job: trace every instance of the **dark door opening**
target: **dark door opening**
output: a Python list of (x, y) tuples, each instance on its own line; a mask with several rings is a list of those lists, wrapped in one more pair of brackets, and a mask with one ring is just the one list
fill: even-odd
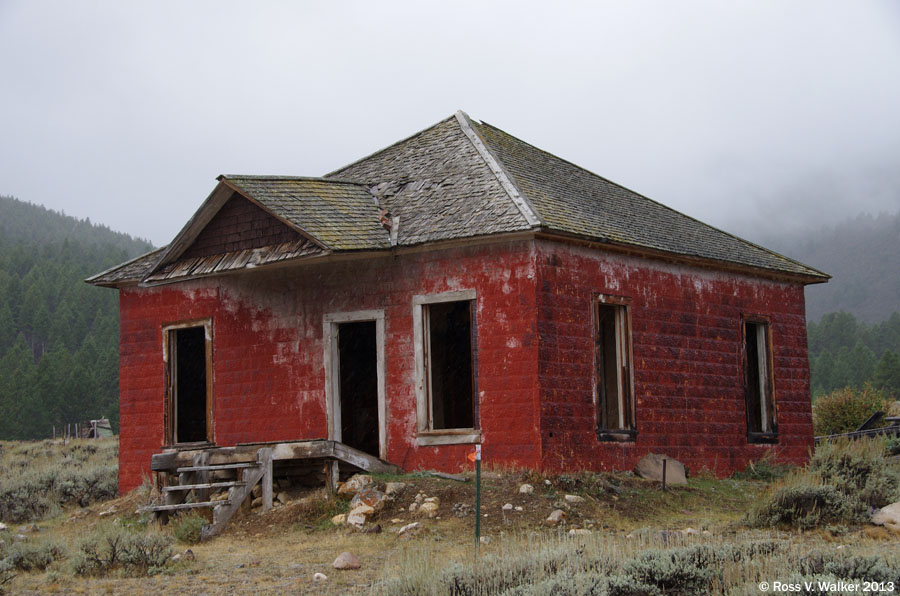
[(169, 343), (170, 354), (169, 358), (171, 386), (170, 391), (174, 421), (174, 443), (202, 442), (209, 440), (207, 429), (208, 394), (207, 371), (208, 361), (205, 327), (201, 326), (170, 330)]
[(376, 332), (376, 321), (365, 321), (339, 324), (338, 329), (340, 416), (341, 426), (341, 442), (379, 458), (378, 382)]

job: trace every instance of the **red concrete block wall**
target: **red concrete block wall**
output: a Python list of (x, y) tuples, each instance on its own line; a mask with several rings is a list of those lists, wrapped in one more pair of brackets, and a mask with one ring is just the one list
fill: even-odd
[(420, 468), (455, 471), (472, 466), (466, 459), (472, 445), (417, 446), (412, 296), (467, 289), (476, 290), (478, 400), (485, 458), (520, 466), (540, 466), (537, 366), (538, 352), (534, 255), (530, 242), (513, 242), (299, 266), (270, 271), (263, 270), (150, 288), (121, 289), (120, 454), (120, 490), (127, 491), (140, 483), (143, 474), (148, 474), (151, 455), (159, 451), (164, 442), (165, 374), (161, 328), (175, 322), (211, 318), (213, 345), (214, 438), (218, 445), (327, 437), (323, 327), (326, 313), (384, 310), (387, 458), (408, 470)]
[[(126, 288), (121, 291), (121, 379), (120, 490), (130, 490), (149, 469), (150, 456), (163, 446), (165, 398), (162, 327), (180, 321), (210, 318), (213, 326), (214, 424), (217, 445), (327, 437), (323, 326), (325, 314), (367, 310), (384, 310), (387, 459), (409, 470), (420, 468), (456, 471), (472, 466), (465, 458), (472, 445), (417, 446), (412, 296), (468, 289), (477, 291), (476, 311), (479, 420), (486, 462), (550, 470), (629, 469), (648, 451), (663, 452), (684, 461), (694, 472), (704, 467), (724, 475), (763, 455), (770, 445), (747, 445), (741, 357), (741, 314), (767, 315), (771, 321), (779, 444), (773, 446), (780, 460), (803, 461), (812, 442), (803, 286), (606, 253), (566, 244), (524, 240), (369, 258), (255, 271), (152, 288)], [(637, 437), (634, 443), (599, 442), (594, 434), (592, 296), (601, 293), (631, 298)]]
[[(693, 472), (705, 468), (719, 475), (729, 474), (773, 448), (779, 461), (803, 462), (812, 446), (812, 435), (803, 286), (797, 284), (773, 281), (597, 251), (577, 246), (541, 241), (537, 243), (539, 359), (541, 410), (542, 465), (546, 469), (630, 469), (648, 452), (664, 453), (683, 461)], [(602, 442), (597, 439), (593, 382), (594, 336), (591, 301), (598, 293), (631, 298), (634, 387), (637, 435), (635, 442)], [(747, 444), (742, 364), (742, 315), (762, 315), (770, 317), (778, 439), (777, 445)]]

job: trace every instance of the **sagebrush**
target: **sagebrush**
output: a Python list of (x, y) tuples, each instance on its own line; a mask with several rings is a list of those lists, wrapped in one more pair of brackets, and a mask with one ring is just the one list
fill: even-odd
[(878, 437), (853, 441), (845, 439), (825, 442), (819, 445), (807, 466), (772, 484), (766, 497), (746, 514), (745, 522), (752, 527), (788, 526), (805, 529), (836, 524), (858, 524), (868, 521), (870, 508), (878, 508), (900, 499), (900, 471), (896, 465), (887, 461), (885, 455), (885, 441)]
[(526, 537), (506, 542), (501, 554), (483, 557), (477, 564), (471, 560), (447, 562), (446, 554), (438, 547), (409, 546), (384, 573), (384, 578), (375, 588), (375, 593), (394, 596), (544, 596), (646, 596), (707, 594), (758, 594), (758, 581), (764, 578), (779, 578), (786, 582), (860, 580), (900, 582), (900, 555), (894, 551), (879, 551), (876, 545), (863, 554), (845, 554), (840, 551), (812, 551), (788, 540), (762, 540), (756, 535), (738, 536), (733, 542), (714, 537), (697, 544), (684, 537), (673, 542), (664, 531), (626, 538), (599, 534), (572, 539), (564, 535), (538, 538)]
[(96, 440), (73, 440), (63, 444), (62, 440), (19, 443), (7, 443), (5, 448), (0, 450), (0, 469), (5, 470), (0, 488), (0, 520), (11, 522), (34, 521), (56, 513), (61, 506), (70, 505), (84, 506), (116, 496), (118, 489), (118, 470), (116, 460), (118, 445), (116, 438)]

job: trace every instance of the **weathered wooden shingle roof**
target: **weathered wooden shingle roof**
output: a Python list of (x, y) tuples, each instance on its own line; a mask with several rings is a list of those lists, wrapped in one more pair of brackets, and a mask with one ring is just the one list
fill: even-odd
[(399, 245), (407, 245), (530, 229), (531, 225), (512, 201), (496, 176), (486, 164), (484, 158), (460, 125), (459, 119), (455, 115), (403, 141), (326, 176), (359, 181), (370, 185), (381, 205), (400, 218), (399, 231)]
[(108, 287), (116, 287), (125, 283), (139, 281), (149, 272), (153, 265), (165, 249), (165, 246), (154, 250), (87, 278), (86, 282), (94, 285)]
[(701, 222), (526, 143), (486, 123), (473, 123), (474, 127), (488, 148), (503, 166), (513, 182), (529, 200), (546, 229), (617, 244), (646, 248), (681, 255), (734, 263), (796, 274), (822, 276), (819, 271)]
[(390, 247), (389, 232), (379, 223), (379, 211), (367, 184), (319, 178), (265, 176), (237, 176), (229, 175), (219, 177), (222, 181), (312, 238), (328, 250), (340, 250), (381, 249)]
[[(92, 283), (112, 286), (141, 280), (147, 283), (170, 281), (295, 259), (319, 257), (342, 251), (379, 250), (451, 240), (527, 231), (575, 237), (608, 245), (766, 271), (813, 283), (829, 279), (824, 273), (698, 221), (533, 146), (490, 125), (472, 120), (460, 111), (433, 126), (321, 178), (257, 176), (222, 176), (212, 194), (169, 246), (87, 280)], [(265, 253), (216, 255), (188, 263), (178, 258), (233, 192), (238, 192), (302, 234), (311, 244), (283, 250), (273, 246)]]

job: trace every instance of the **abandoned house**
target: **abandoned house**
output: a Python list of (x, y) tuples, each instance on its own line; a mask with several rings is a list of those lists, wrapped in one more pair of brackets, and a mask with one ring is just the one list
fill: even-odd
[(551, 471), (629, 469), (647, 452), (665, 453), (694, 469), (726, 474), (774, 449), (779, 461), (803, 461), (813, 445), (803, 286), (828, 281), (826, 274), (695, 220), (459, 112), (431, 127), (323, 177), (222, 176), (206, 200), (169, 245), (88, 279), (89, 283), (119, 289), (121, 318), (120, 383), (120, 491), (130, 490), (150, 471), (153, 455), (324, 440), (332, 457), (336, 445), (403, 468), (453, 472), (470, 467), (466, 455), (481, 443), (486, 462)]

